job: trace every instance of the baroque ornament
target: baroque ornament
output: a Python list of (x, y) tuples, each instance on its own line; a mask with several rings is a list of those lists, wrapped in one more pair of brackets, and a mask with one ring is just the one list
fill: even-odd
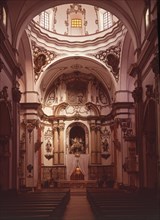
[(85, 35), (89, 34), (88, 33), (86, 30), (87, 23), (86, 16), (86, 11), (83, 7), (82, 9), (82, 5), (78, 4), (73, 4), (69, 6), (71, 7), (69, 8), (68, 8), (66, 12), (67, 16), (67, 20), (65, 20), (65, 24), (67, 28), (67, 30), (64, 34), (64, 35), (68, 35), (69, 33), (69, 25), (70, 21), (69, 21), (72, 16), (75, 15), (79, 14), (81, 17), (83, 21), (84, 31)]
[(38, 47), (35, 43), (36, 42), (32, 42), (33, 57), (34, 61), (34, 67), (35, 77), (35, 81), (37, 81), (40, 75), (43, 71), (44, 67), (45, 67), (49, 64), (50, 64), (52, 60), (56, 57), (56, 54), (53, 52), (49, 51), (42, 47)]
[(101, 51), (100, 51), (94, 56), (98, 59), (106, 64), (110, 69), (116, 81), (120, 80), (119, 79), (119, 65), (120, 57), (121, 47), (121, 43), (118, 44), (120, 45), (114, 46), (113, 46), (105, 50)]

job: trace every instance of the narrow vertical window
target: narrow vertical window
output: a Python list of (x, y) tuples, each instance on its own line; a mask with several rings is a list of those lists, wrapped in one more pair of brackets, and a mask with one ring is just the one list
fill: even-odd
[(149, 8), (147, 8), (145, 15), (145, 23), (146, 29), (148, 29), (150, 21), (150, 17)]
[(40, 16), (40, 23), (41, 27), (42, 27), (48, 30), (49, 28), (49, 13), (45, 11), (43, 11)]
[(113, 25), (113, 20), (112, 16), (110, 12), (105, 12), (103, 15), (103, 28), (106, 29), (107, 29)]
[(3, 6), (2, 11), (2, 20), (5, 27), (7, 22), (7, 17), (5, 8)]

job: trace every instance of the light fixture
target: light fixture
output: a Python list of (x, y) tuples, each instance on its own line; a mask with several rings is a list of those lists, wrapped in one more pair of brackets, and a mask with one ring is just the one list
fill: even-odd
[(78, 176), (81, 172), (80, 168), (77, 166), (76, 169), (76, 174), (78, 174)]

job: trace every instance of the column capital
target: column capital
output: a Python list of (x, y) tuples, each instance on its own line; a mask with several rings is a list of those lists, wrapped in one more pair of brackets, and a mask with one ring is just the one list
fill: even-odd
[(60, 124), (58, 127), (60, 131), (63, 131), (64, 129), (64, 124)]
[(90, 127), (91, 131), (95, 131), (96, 129), (96, 128), (95, 124), (91, 124)]

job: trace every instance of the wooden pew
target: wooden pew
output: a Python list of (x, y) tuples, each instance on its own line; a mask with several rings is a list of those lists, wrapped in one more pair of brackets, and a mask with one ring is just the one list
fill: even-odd
[(147, 195), (147, 194), (143, 196), (142, 194), (136, 193), (128, 193), (121, 191), (110, 191), (90, 190), (87, 189), (87, 197), (93, 211), (97, 220), (109, 219), (110, 220), (158, 220), (160, 217), (158, 210), (158, 208), (157, 199), (153, 196)]
[(57, 192), (40, 192), (30, 193), (32, 192), (26, 193), (18, 193), (14, 195), (5, 194), (0, 195), (0, 219), (3, 220), (25, 220), (29, 219), (34, 220), (48, 220), (52, 219), (57, 220), (61, 219), (62, 216), (66, 206), (70, 198), (70, 191), (68, 190), (60, 190), (60, 192), (56, 191)]

